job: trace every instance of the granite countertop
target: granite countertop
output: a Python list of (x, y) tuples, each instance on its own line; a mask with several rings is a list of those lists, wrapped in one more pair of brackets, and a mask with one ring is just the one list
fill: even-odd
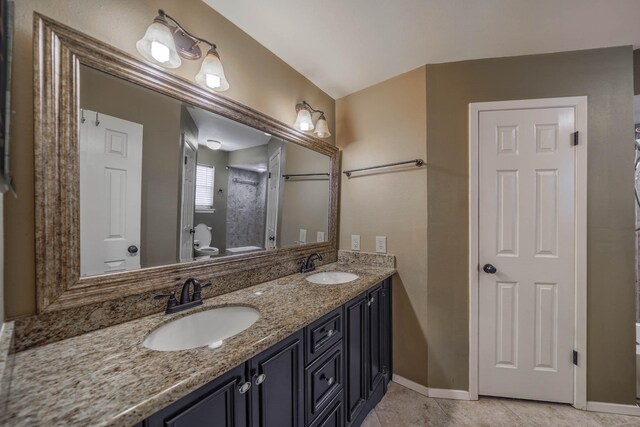
[[(156, 314), (15, 354), (6, 411), (0, 423), (5, 425), (90, 425), (131, 426), (278, 342), (353, 298), (394, 273), (396, 269), (349, 263), (333, 263), (319, 267), (316, 271), (344, 271), (356, 273), (360, 277), (355, 281), (339, 285), (316, 285), (303, 280), (312, 273), (292, 275), (205, 300), (203, 306), (172, 315)], [(206, 347), (182, 351), (164, 352), (149, 350), (141, 344), (148, 332), (169, 321), (202, 310), (229, 305), (246, 305), (259, 309), (261, 318), (248, 329), (226, 340), (222, 347), (215, 349)]]

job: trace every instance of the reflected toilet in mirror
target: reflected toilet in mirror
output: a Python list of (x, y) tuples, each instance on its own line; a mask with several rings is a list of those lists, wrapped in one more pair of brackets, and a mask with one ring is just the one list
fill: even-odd
[(330, 205), (330, 157), (300, 145), (282, 140), (267, 133), (83, 65), (80, 69), (80, 115), (79, 119), (80, 177), (80, 252), (81, 276), (90, 276), (174, 264), (178, 262), (198, 261), (327, 241)]

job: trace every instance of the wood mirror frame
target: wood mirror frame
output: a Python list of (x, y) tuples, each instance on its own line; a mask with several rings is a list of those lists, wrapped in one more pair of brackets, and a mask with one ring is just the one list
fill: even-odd
[[(301, 257), (313, 252), (337, 251), (337, 219), (340, 151), (331, 144), (296, 130), (277, 120), (232, 100), (205, 90), (187, 80), (169, 73), (160, 68), (143, 62), (109, 45), (36, 13), (34, 17), (34, 120), (35, 182), (36, 282), (38, 312), (59, 310), (174, 286), (178, 280), (191, 276), (207, 277), (269, 265)], [(80, 277), (79, 131), (78, 122), (80, 116), (79, 83), (81, 63), (88, 66), (262, 131), (329, 156), (331, 164), (330, 180), (328, 241), (243, 255), (234, 255), (218, 259), (194, 261), (88, 277)]]

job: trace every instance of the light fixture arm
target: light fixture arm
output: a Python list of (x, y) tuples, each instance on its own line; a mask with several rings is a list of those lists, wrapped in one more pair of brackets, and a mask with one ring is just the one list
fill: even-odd
[(197, 45), (199, 43), (203, 43), (207, 45), (212, 49), (217, 49), (217, 46), (205, 39), (200, 38), (194, 35), (185, 29), (177, 20), (168, 15), (164, 10), (160, 9), (158, 11), (158, 16), (154, 20), (167, 24), (167, 19), (178, 29), (187, 36), (194, 41), (194, 45)]
[(312, 113), (320, 113), (320, 118), (324, 118), (324, 111), (320, 110), (314, 109), (310, 104), (303, 100), (302, 103), (297, 104), (296, 107), (296, 112), (297, 112), (301, 109), (306, 109)]

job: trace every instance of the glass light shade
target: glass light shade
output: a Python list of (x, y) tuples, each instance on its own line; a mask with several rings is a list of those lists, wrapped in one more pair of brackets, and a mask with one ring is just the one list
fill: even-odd
[(202, 62), (201, 69), (195, 77), (195, 81), (202, 87), (211, 91), (225, 91), (229, 89), (229, 84), (225, 76), (222, 64), (217, 53), (213, 48), (207, 54)]
[(328, 124), (324, 116), (321, 116), (317, 122), (316, 125), (314, 133), (317, 137), (322, 138), (327, 138), (331, 136), (331, 134), (328, 127)]
[(313, 130), (314, 126), (311, 116), (310, 112), (305, 108), (301, 108), (298, 112), (296, 122), (295, 120), (294, 127), (297, 129), (303, 131), (308, 131)]
[(206, 145), (209, 148), (213, 150), (219, 150), (222, 146), (221, 142), (214, 140), (207, 140)]
[(136, 43), (136, 47), (139, 53), (148, 61), (166, 68), (178, 68), (181, 64), (181, 60), (177, 52), (173, 36), (169, 27), (161, 22), (154, 21), (147, 29), (143, 38)]

